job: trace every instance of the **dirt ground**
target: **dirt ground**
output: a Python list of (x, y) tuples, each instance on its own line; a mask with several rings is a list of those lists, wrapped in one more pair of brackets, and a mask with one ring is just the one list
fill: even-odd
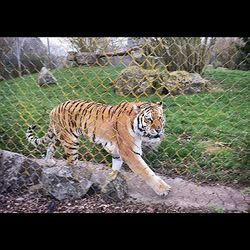
[(0, 195), (0, 213), (185, 213), (189, 212), (196, 213), (205, 213), (210, 211), (195, 209), (184, 209), (171, 207), (164, 204), (146, 204), (139, 202), (134, 201), (110, 202), (104, 201), (100, 194), (87, 195), (85, 198), (72, 201), (58, 201), (49, 197), (45, 197), (40, 194), (25, 194), (21, 196), (12, 194)]

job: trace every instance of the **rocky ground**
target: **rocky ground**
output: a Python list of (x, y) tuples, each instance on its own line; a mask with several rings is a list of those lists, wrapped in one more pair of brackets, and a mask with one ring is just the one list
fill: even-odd
[(44, 196), (40, 194), (24, 194), (22, 195), (6, 194), (4, 195), (0, 195), (0, 213), (177, 213), (175, 212), (182, 213), (190, 212), (195, 213), (204, 213), (209, 212), (209, 210), (199, 209), (186, 209), (176, 208), (162, 204), (151, 204), (151, 205), (133, 201), (134, 200), (127, 200), (120, 202), (108, 202), (104, 200), (100, 194), (88, 195), (84, 198), (71, 201), (58, 201), (52, 198)]
[(179, 177), (170, 178), (163, 175), (158, 174), (162, 179), (172, 187), (170, 193), (165, 197), (160, 197), (143, 181), (141, 177), (136, 175), (132, 172), (125, 169), (114, 179), (110, 177), (111, 169), (103, 164), (95, 164), (88, 162), (81, 162), (78, 167), (73, 172), (62, 160), (58, 160), (50, 166), (46, 166), (44, 160), (40, 159), (33, 159), (14, 153), (6, 151), (2, 151), (0, 174), (0, 213), (50, 213), (54, 212), (67, 213), (165, 213), (187, 212), (198, 213), (206, 212), (227, 213), (250, 213), (250, 187), (240, 188), (225, 186), (220, 184), (214, 185), (196, 183), (190, 180), (185, 180)]

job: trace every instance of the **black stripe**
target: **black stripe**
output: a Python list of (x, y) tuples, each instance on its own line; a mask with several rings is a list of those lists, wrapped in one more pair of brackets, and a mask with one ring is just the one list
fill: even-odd
[(138, 119), (140, 119), (140, 116), (138, 116), (137, 119), (137, 124), (138, 122), (137, 126), (139, 130), (139, 131), (143, 131), (139, 126), (140, 123), (142, 126), (142, 122)]
[(115, 125), (115, 129), (118, 134), (120, 134), (118, 130), (118, 121), (116, 121)]
[(133, 110), (133, 105), (132, 107), (128, 114), (130, 115), (131, 114)]
[(32, 137), (32, 134), (30, 134), (26, 136), (29, 138)]
[(68, 142), (65, 137), (63, 140), (63, 142), (68, 144), (69, 146), (67, 147), (72, 147), (70, 146), (75, 145), (74, 142), (70, 141), (72, 142)]
[(72, 129), (73, 128), (68, 128), (70, 129), (70, 133), (76, 138), (78, 138), (78, 137), (74, 132)]
[(118, 110), (121, 105), (123, 105), (123, 103), (120, 103), (120, 104), (116, 106), (116, 107), (112, 113), (111, 117), (113, 117), (113, 116), (117, 110)]
[(62, 106), (62, 104), (58, 106), (58, 113), (61, 113), (62, 109), (63, 104)]
[(56, 112), (60, 114), (61, 110), (60, 112), (60, 106), (57, 106), (56, 111)]
[(65, 110), (68, 105), (72, 103), (69, 101), (67, 102), (66, 102), (63, 108)]
[[(85, 122), (84, 127), (84, 131), (87, 127), (87, 123), (91, 116), (91, 114), (93, 110), (95, 107), (95, 106), (90, 109), (92, 110), (89, 110), (89, 114), (88, 117)], [(96, 103), (91, 104), (93, 105)]]
[(78, 150), (78, 147), (73, 147), (65, 145), (63, 146), (67, 148), (67, 149), (74, 150)]
[(72, 134), (75, 138), (79, 138), (78, 137), (73, 131)]
[(120, 156), (112, 156), (113, 159), (120, 159)]
[(111, 105), (108, 111), (108, 116), (110, 119), (110, 115), (111, 109), (114, 107), (112, 106)]
[(104, 107), (102, 111), (102, 121), (104, 121), (104, 113), (106, 110), (108, 106), (106, 105), (104, 105)]
[(94, 143), (95, 141), (95, 137), (96, 129), (96, 125), (98, 117), (98, 115), (100, 111), (99, 107), (97, 107), (97, 109), (95, 119), (95, 124), (93, 132), (93, 138), (92, 139)]
[(81, 103), (82, 102), (78, 102), (75, 106), (72, 111), (73, 114), (75, 110)]
[(79, 108), (79, 112), (81, 112), (82, 106), (83, 106), (87, 103), (85, 102), (81, 102), (81, 104)]
[(85, 109), (83, 113), (81, 114), (80, 123), (80, 127), (82, 123), (83, 118), (84, 119), (87, 112), (87, 109)]
[(146, 108), (145, 107), (144, 112), (146, 112), (152, 108), (151, 106)]
[(141, 154), (132, 150), (133, 152), (134, 153), (141, 156)]
[(124, 103), (124, 105), (123, 105), (118, 113), (117, 117), (119, 117), (121, 113), (125, 111), (126, 109), (126, 107), (128, 103)]
[(48, 134), (48, 138), (51, 139), (54, 137), (54, 133), (49, 132)]
[(85, 109), (88, 109), (96, 103), (92, 102), (90, 104), (89, 103)]
[(131, 125), (132, 131), (135, 132), (134, 129), (133, 121), (132, 120)]
[(140, 109), (143, 108), (151, 107), (151, 103), (146, 102), (138, 106)]

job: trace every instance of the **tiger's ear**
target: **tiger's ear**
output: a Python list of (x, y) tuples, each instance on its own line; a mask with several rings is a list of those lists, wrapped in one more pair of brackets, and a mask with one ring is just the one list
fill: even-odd
[(167, 108), (166, 107), (166, 104), (161, 101), (162, 102), (157, 102), (155, 103), (163, 109)]
[(133, 109), (136, 114), (140, 113), (139, 112), (139, 107), (137, 105), (133, 104)]

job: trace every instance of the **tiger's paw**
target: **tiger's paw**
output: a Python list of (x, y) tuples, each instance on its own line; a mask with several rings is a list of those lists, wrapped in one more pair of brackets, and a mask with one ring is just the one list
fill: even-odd
[(113, 171), (109, 174), (109, 178), (112, 180), (115, 180), (117, 177), (119, 173), (118, 171), (112, 170)]
[(168, 195), (171, 189), (171, 186), (170, 186), (159, 177), (157, 175), (155, 178), (156, 183), (153, 187), (153, 188), (157, 195), (164, 197)]

